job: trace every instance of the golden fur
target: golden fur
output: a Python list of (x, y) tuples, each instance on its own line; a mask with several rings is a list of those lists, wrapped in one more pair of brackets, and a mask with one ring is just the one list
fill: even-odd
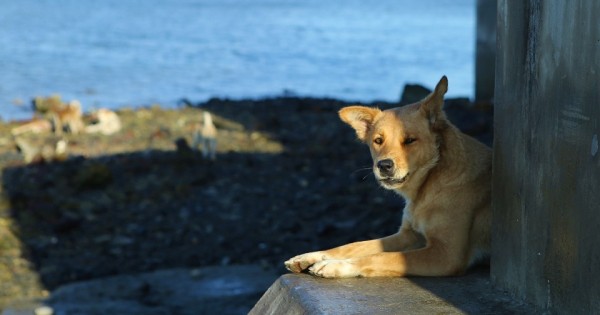
[(340, 112), (340, 118), (354, 128), (359, 139), (369, 146), (373, 161), (373, 171), (377, 180), (384, 188), (394, 190), (406, 200), (401, 227), (397, 233), (380, 239), (353, 243), (328, 250), (308, 253), (294, 257), (284, 263), (291, 272), (307, 271), (314, 275), (327, 278), (399, 276), (449, 276), (462, 274), (470, 265), (489, 254), (491, 213), (491, 149), (462, 133), (448, 121), (443, 111), (443, 97), (447, 90), (447, 79), (444, 75), (430, 95), (418, 103), (382, 111), (378, 109), (359, 106), (345, 107)]
[(76, 134), (84, 130), (84, 124), (82, 118), (82, 111), (81, 104), (77, 101), (72, 101), (61, 108), (52, 108), (49, 113), (52, 119), (54, 125), (54, 129), (55, 133), (61, 135), (65, 127), (67, 127), (69, 132), (73, 134)]
[(212, 115), (207, 111), (203, 111), (203, 123), (197, 126), (193, 136), (192, 148), (196, 149), (200, 146), (204, 158), (216, 159), (217, 141), (217, 135), (218, 131), (212, 120)]
[(35, 118), (11, 129), (11, 134), (14, 136), (18, 136), (27, 133), (31, 133), (35, 134), (46, 133), (50, 132), (52, 130), (52, 126), (51, 122), (45, 119)]
[(96, 123), (89, 125), (85, 127), (85, 133), (99, 133), (105, 135), (111, 135), (118, 132), (122, 129), (121, 121), (118, 115), (114, 111), (104, 108), (99, 108), (93, 115), (93, 117), (96, 121)]

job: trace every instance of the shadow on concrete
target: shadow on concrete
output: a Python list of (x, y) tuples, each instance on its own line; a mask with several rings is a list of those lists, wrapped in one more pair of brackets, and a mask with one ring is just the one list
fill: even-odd
[(287, 274), (280, 277), (269, 289), (254, 307), (249, 314), (377, 314), (385, 315), (406, 314), (422, 315), (437, 314), (537, 314), (530, 306), (512, 299), (508, 293), (493, 289), (489, 280), (489, 271), (475, 271), (462, 277), (408, 278), (364, 278), (324, 279), (305, 274)]
[(490, 279), (490, 273), (489, 266), (478, 266), (470, 269), (464, 276), (439, 278), (435, 277), (408, 277), (409, 281), (430, 292), (445, 302), (451, 305), (465, 314), (535, 314), (534, 309), (522, 301), (516, 300), (509, 294), (494, 287)]

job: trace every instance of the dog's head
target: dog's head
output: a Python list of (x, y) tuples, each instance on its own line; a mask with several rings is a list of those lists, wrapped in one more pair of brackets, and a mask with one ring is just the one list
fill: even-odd
[(369, 146), (373, 161), (373, 171), (378, 182), (385, 188), (402, 191), (411, 184), (411, 178), (422, 178), (438, 162), (440, 155), (440, 142), (441, 133), (449, 124), (442, 109), (443, 105), (443, 97), (447, 90), (448, 83), (447, 78), (443, 76), (432, 93), (420, 102), (405, 106), (382, 111), (376, 108), (357, 106), (351, 106), (341, 109), (339, 113), (341, 119), (354, 128), (359, 139)]
[(73, 100), (67, 104), (67, 108), (69, 112), (73, 113), (74, 115), (81, 116), (82, 114), (82, 108), (81, 103), (77, 100)]

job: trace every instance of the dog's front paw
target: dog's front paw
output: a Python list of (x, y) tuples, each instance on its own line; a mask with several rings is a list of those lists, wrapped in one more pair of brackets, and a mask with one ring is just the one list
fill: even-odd
[(299, 273), (306, 269), (310, 266), (314, 264), (328, 258), (323, 252), (312, 252), (296, 256), (288, 260), (284, 263), (287, 269), (295, 273)]
[(314, 275), (325, 278), (345, 278), (356, 277), (360, 276), (360, 271), (357, 265), (350, 259), (344, 259), (342, 260), (324, 260), (314, 264), (309, 268), (309, 272)]

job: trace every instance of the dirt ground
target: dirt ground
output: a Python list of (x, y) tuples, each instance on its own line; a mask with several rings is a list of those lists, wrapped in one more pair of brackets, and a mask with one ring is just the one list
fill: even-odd
[[(0, 197), (0, 306), (18, 297), (41, 297), (62, 284), (112, 275), (136, 273), (169, 268), (256, 263), (284, 272), (283, 261), (296, 254), (393, 233), (399, 227), (403, 203), (400, 197), (377, 186), (370, 171), (371, 163), (367, 148), (357, 141), (353, 131), (338, 119), (337, 110), (351, 104), (335, 100), (288, 97), (259, 100), (232, 101), (215, 99), (193, 107), (163, 109), (159, 106), (119, 110), (124, 130), (112, 136), (90, 135), (67, 135), (69, 158), (63, 162), (26, 165), (14, 147), (9, 131), (16, 123), (0, 123), (0, 166), (2, 170), (2, 193)], [(448, 100), (446, 106), (448, 117), (464, 131), (490, 145), (492, 137), (492, 108), (475, 106), (462, 99)], [(204, 160), (199, 153), (188, 148), (196, 122), (200, 121), (202, 109), (210, 111), (219, 129), (217, 161)], [(52, 135), (29, 137), (32, 143), (47, 141)], [(398, 106), (392, 103), (369, 104), (383, 109)]]

